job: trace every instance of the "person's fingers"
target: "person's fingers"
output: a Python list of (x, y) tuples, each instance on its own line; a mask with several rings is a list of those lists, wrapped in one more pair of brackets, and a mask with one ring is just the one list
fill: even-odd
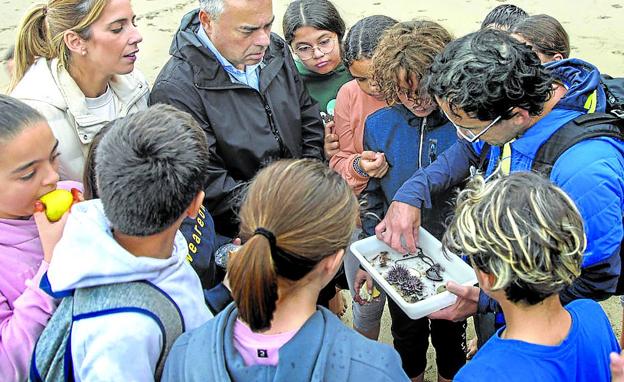
[(241, 240), (240, 238), (236, 238), (231, 242), (236, 245), (241, 245)]
[(374, 161), (376, 158), (376, 153), (372, 151), (363, 151), (361, 154), (361, 159), (364, 160)]
[(72, 188), (71, 191), (74, 200), (74, 204), (77, 203), (82, 202), (84, 201), (84, 197), (81, 191), (75, 188)]
[(366, 279), (367, 289), (370, 295), (372, 296), (373, 292), (373, 281), (372, 277), (368, 276)]
[(35, 212), (44, 212), (45, 210), (45, 205), (39, 200), (37, 200), (34, 205), (34, 208)]
[(412, 227), (404, 227), (406, 228), (402, 231), (404, 232), (405, 248), (409, 253), (416, 253), (417, 249), (416, 250), (417, 246), (416, 244), (417, 240), (414, 236), (414, 231)]
[[(332, 129), (333, 123), (334, 122), (330, 121), (326, 123), (324, 123), (324, 131), (326, 142), (327, 140), (327, 136), (331, 134), (332, 134)], [(332, 126), (329, 125), (331, 124)]]
[(462, 285), (457, 283), (453, 281), (448, 281), (446, 285), (447, 290), (455, 295), (459, 297), (466, 298), (468, 298), (471, 287)]
[(375, 234), (378, 240), (384, 240), (384, 235), (383, 235), (386, 230), (386, 222), (384, 218), (375, 228)]
[(428, 318), (433, 319), (445, 320), (452, 321), (453, 319), (453, 315), (455, 304), (452, 305), (448, 307), (432, 313), (428, 316)]
[(395, 250), (403, 254), (406, 253), (405, 249), (402, 244), (401, 239), (401, 233), (396, 231), (393, 231), (390, 236), (389, 241), (389, 245)]
[(624, 360), (621, 355), (615, 352), (610, 352), (610, 366), (612, 377), (612, 382), (620, 382), (624, 381)]

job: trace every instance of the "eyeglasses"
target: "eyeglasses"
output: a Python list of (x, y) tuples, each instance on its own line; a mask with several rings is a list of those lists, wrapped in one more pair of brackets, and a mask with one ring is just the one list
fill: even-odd
[(317, 49), (321, 52), (322, 56), (326, 55), (332, 52), (335, 47), (335, 38), (326, 38), (321, 40), (318, 44), (313, 46), (307, 45), (301, 45), (295, 49), (295, 54), (303, 61), (305, 61), (313, 58)]
[(485, 127), (478, 133), (473, 133), (472, 130), (478, 129), (478, 127), (470, 128), (463, 127), (458, 125), (450, 118), (446, 112), (442, 108), (442, 111), (446, 117), (455, 127), (457, 132), (462, 138), (471, 143), (473, 143), (476, 141), (492, 127), (502, 119), (502, 114), (497, 117), (489, 124)]

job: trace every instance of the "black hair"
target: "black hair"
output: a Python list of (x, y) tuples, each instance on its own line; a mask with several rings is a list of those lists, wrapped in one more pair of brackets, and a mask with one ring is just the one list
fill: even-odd
[(487, 14), (481, 25), (481, 29), (491, 27), (495, 27), (499, 29), (509, 30), (517, 23), (528, 17), (528, 14), (523, 9), (511, 4), (501, 4)]
[(179, 219), (205, 185), (209, 158), (207, 140), (204, 132), (192, 116), (169, 105), (157, 104), (145, 110), (117, 119), (103, 136), (95, 151), (95, 167), (97, 191), (102, 202), (106, 216), (115, 230), (130, 236), (146, 236), (162, 232)]
[(542, 65), (537, 56), (528, 45), (519, 42), (503, 31), (492, 29), (483, 29), (453, 41), (437, 56), (425, 81), (426, 90), (432, 95), (448, 102), (452, 113), (457, 113), (459, 108), (469, 116), (484, 121), (490, 121), (500, 116), (504, 119), (511, 118), (511, 107), (519, 107), (528, 111), (530, 115), (539, 115), (543, 110), (543, 106), (552, 94), (553, 77), (547, 69)]
[(343, 57), (343, 62), (346, 67), (350, 67), (353, 61), (366, 58), (368, 59), (372, 58), (374, 52), (384, 32), (398, 22), (398, 21), (387, 16), (381, 15), (375, 15), (361, 19), (353, 25), (347, 34), (344, 42), (342, 51)]
[(45, 121), (45, 118), (36, 110), (22, 101), (10, 96), (0, 94), (0, 142), (4, 141), (5, 142), (15, 137), (25, 128), (38, 122)]
[(513, 27), (510, 32), (521, 36), (535, 51), (545, 55), (551, 57), (558, 53), (562, 55), (564, 59), (569, 57), (570, 53), (570, 49), (569, 36), (561, 24), (558, 20), (548, 15), (541, 14), (528, 17)]
[(330, 1), (324, 0), (295, 0), (289, 4), (284, 14), (282, 26), (285, 39), (289, 45), (292, 43), (296, 31), (300, 28), (305, 26), (309, 26), (319, 30), (325, 30), (336, 33), (339, 43), (341, 43), (346, 29), (345, 24), (337, 9)]

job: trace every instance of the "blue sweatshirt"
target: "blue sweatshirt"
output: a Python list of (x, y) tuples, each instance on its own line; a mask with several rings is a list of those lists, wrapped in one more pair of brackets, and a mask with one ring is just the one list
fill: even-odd
[[(426, 118), (417, 117), (401, 103), (378, 110), (366, 119), (364, 134), (364, 149), (377, 152), (383, 152), (390, 168), (383, 178), (371, 178), (363, 194), (366, 195), (366, 203), (362, 209), (362, 226), (367, 235), (373, 235), (375, 226), (379, 221), (376, 217), (383, 218), (392, 199), (399, 188), (415, 171), (434, 162), (440, 154), (458, 140), (454, 126), (437, 109)], [(423, 227), (439, 239), (444, 231), (444, 219), (452, 212), (452, 206), (448, 201), (452, 200), (452, 191), (450, 189), (435, 195), (431, 208), (424, 209), (422, 216)]]
[(211, 320), (197, 329), (180, 336), (172, 348), (167, 359), (162, 381), (188, 382), (193, 381), (203, 382), (248, 381), (260, 382), (265, 381), (351, 381), (355, 382), (370, 381), (410, 381), (402, 370), (400, 358), (395, 350), (388, 346), (365, 338), (346, 326), (330, 311), (321, 307), (311, 316), (290, 341), (279, 350), (279, 364), (275, 366), (254, 365), (246, 367), (242, 357), (235, 349), (233, 343), (233, 329), (237, 316), (237, 309), (233, 303)]
[[(575, 202), (583, 218), (588, 243), (583, 262), (583, 273), (573, 284), (561, 293), (562, 302), (566, 303), (577, 298), (604, 299), (615, 291), (620, 270), (619, 247), (623, 237), (622, 212), (624, 208), (624, 142), (611, 138), (596, 138), (580, 142), (561, 155), (555, 163), (550, 176), (551, 180), (565, 191)], [(571, 120), (586, 112), (589, 97), (594, 94), (594, 107), (597, 112), (604, 111), (606, 106), (604, 93), (599, 85), (600, 75), (596, 67), (577, 59), (568, 59), (549, 65), (554, 77), (569, 89), (564, 97), (555, 105), (554, 109), (530, 128), (512, 144), (511, 171), (530, 171), (537, 149), (552, 134)], [(431, 207), (431, 195), (458, 184), (470, 175), (470, 168), (477, 165), (482, 143), (470, 144), (465, 141), (460, 141), (447, 150), (431, 166), (417, 171), (395, 194), (394, 200), (421, 207)], [(488, 173), (492, 171), (500, 155), (500, 148), (492, 147), (489, 156)], [(480, 304), (480, 311), (488, 310), (484, 305), (488, 299), (484, 296)]]

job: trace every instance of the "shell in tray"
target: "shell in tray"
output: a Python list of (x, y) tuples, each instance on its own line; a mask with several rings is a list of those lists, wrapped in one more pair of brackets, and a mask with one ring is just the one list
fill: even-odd
[(443, 254), (440, 242), (425, 230), (421, 228), (419, 235), (419, 249), (416, 253), (403, 255), (393, 250), (388, 246), (374, 237), (371, 237), (352, 243), (351, 250), (360, 261), (362, 265), (391, 298), (401, 307), (410, 318), (417, 319), (450, 305), (455, 301), (455, 296), (446, 291), (445, 285), (450, 280), (466, 285), (472, 285), (476, 283), (476, 277), (472, 268), (457, 256), (452, 254), (447, 257)]

